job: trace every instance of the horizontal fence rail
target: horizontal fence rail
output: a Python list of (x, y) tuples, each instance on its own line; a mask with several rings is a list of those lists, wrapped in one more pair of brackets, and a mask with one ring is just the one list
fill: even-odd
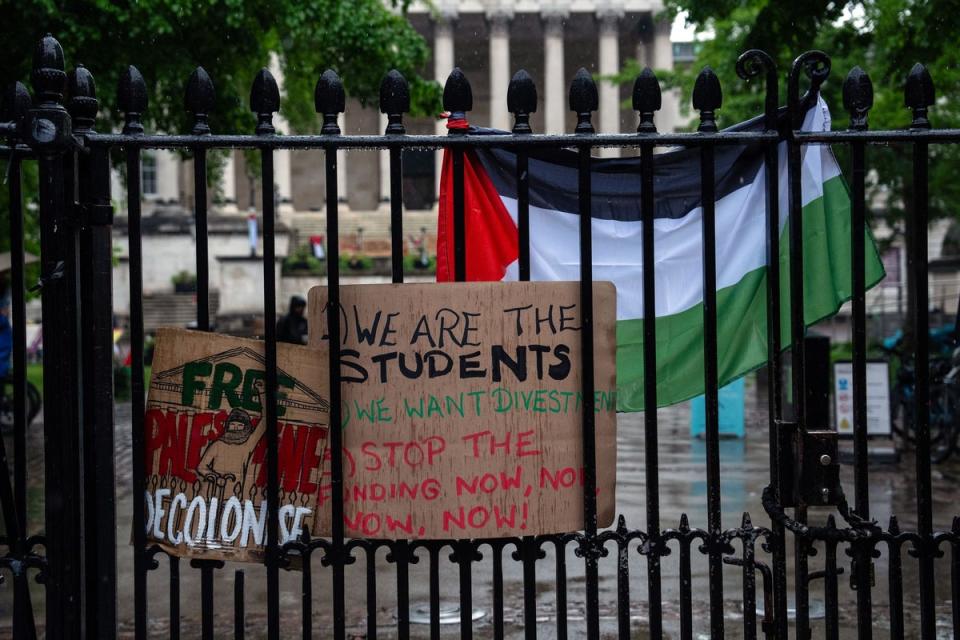
[[(578, 71), (569, 91), (570, 108), (578, 115), (575, 134), (532, 134), (528, 121), (538, 102), (531, 76), (520, 70), (509, 85), (508, 102), (516, 121), (511, 133), (478, 136), (452, 126), (448, 136), (407, 135), (402, 117), (410, 107), (407, 83), (396, 70), (385, 75), (379, 108), (389, 119), (384, 135), (342, 135), (336, 120), (345, 108), (345, 91), (336, 72), (327, 69), (318, 80), (315, 105), (323, 126), (318, 135), (277, 135), (272, 119), (281, 106), (278, 85), (266, 68), (256, 74), (250, 96), (257, 129), (249, 135), (219, 134), (209, 116), (215, 104), (214, 80), (201, 66), (187, 80), (185, 103), (193, 121), (189, 134), (173, 135), (146, 132), (149, 87), (135, 66), (121, 76), (116, 109), (126, 120), (120, 133), (96, 132), (98, 104), (93, 74), (80, 66), (67, 75), (60, 43), (48, 35), (37, 46), (31, 96), (20, 82), (6, 90), (0, 122), (10, 204), (12, 318), (14, 330), (12, 470), (0, 438), (0, 504), (5, 525), (1, 566), (13, 582), (12, 633), (17, 638), (35, 637), (39, 607), (29, 581), (42, 580), (46, 637), (112, 637), (118, 630), (117, 599), (133, 599), (133, 636), (146, 639), (158, 618), (170, 622), (162, 635), (180, 638), (184, 581), (200, 581), (200, 636), (208, 638), (254, 633), (247, 618), (250, 582), (261, 577), (256, 566), (232, 573), (233, 603), (227, 632), (214, 585), (229, 570), (222, 561), (181, 561), (148, 544), (145, 531), (144, 348), (143, 277), (141, 151), (154, 148), (177, 149), (193, 155), (197, 286), (196, 328), (211, 332), (206, 157), (211, 148), (250, 149), (259, 153), (263, 208), (263, 300), (267, 407), (277, 406), (274, 151), (278, 149), (324, 150), (330, 335), (339, 335), (338, 149), (389, 150), (392, 282), (403, 283), (402, 149), (443, 149), (451, 153), (456, 280), (467, 279), (464, 156), (470, 149), (495, 147), (515, 149), (520, 279), (530, 280), (529, 153), (538, 150), (573, 149), (577, 153), (580, 283), (584, 327), (591, 327), (593, 293), (591, 150), (606, 146), (638, 150), (640, 170), (623, 178), (641, 185), (645, 397), (643, 436), (646, 523), (642, 527), (620, 516), (608, 531), (597, 527), (592, 331), (582, 331), (584, 530), (577, 533), (476, 540), (386, 540), (345, 538), (343, 445), (339, 428), (330, 431), (333, 536), (280, 542), (277, 412), (267, 409), (266, 636), (323, 635), (409, 636), (419, 612), (409, 600), (412, 580), (425, 580), (430, 597), (424, 612), (431, 639), (441, 637), (445, 602), (456, 601), (457, 635), (473, 637), (475, 603), (490, 601), (493, 636), (536, 638), (546, 623), (555, 637), (637, 634), (638, 616), (653, 638), (709, 632), (711, 637), (776, 638), (840, 637), (840, 578), (846, 569), (855, 595), (857, 637), (872, 638), (878, 608), (886, 608), (892, 638), (937, 636), (936, 560), (944, 555), (952, 571), (949, 625), (960, 634), (960, 518), (949, 531), (934, 530), (928, 412), (916, 412), (916, 497), (915, 530), (903, 530), (894, 516), (885, 527), (870, 518), (866, 414), (865, 187), (870, 145), (897, 143), (912, 154), (913, 229), (927, 229), (929, 145), (960, 143), (960, 130), (933, 128), (926, 115), (935, 98), (931, 77), (920, 64), (909, 72), (904, 99), (913, 116), (900, 131), (869, 131), (872, 90), (867, 74), (856, 67), (844, 81), (844, 107), (851, 117), (848, 131), (800, 132), (803, 115), (830, 73), (830, 59), (820, 51), (802, 54), (788, 71), (786, 108), (780, 108), (779, 74), (770, 56), (754, 49), (742, 55), (736, 68), (741, 78), (764, 84), (763, 130), (719, 131), (715, 119), (722, 105), (721, 81), (708, 67), (697, 76), (692, 103), (699, 116), (696, 133), (658, 133), (654, 118), (661, 105), (660, 84), (648, 68), (637, 77), (631, 101), (640, 118), (637, 134), (595, 133), (597, 88), (588, 72)], [(762, 147), (766, 174), (767, 326), (779, 328), (785, 319), (790, 332), (768, 331), (769, 484), (761, 493), (766, 525), (743, 513), (738, 527), (724, 529), (719, 436), (716, 220), (716, 149), (730, 144)], [(685, 513), (673, 527), (661, 517), (660, 425), (657, 409), (655, 291), (655, 149), (680, 146), (698, 150), (702, 217), (706, 426), (704, 469), (706, 523), (696, 528)], [(798, 461), (828, 440), (806, 421), (804, 401), (786, 418), (784, 397), (805, 398), (801, 157), (809, 145), (848, 146), (851, 205), (854, 426), (853, 504), (849, 504), (839, 484), (825, 488), (830, 514), (813, 522)], [(114, 512), (113, 428), (111, 336), (111, 242), (110, 152), (118, 152), (125, 166), (132, 364), (132, 514)], [(44, 523), (28, 522), (27, 488), (41, 473), (27, 467), (26, 297), (22, 168), (25, 161), (38, 164), (41, 249), (39, 289), (44, 310), (44, 381), (48, 394), (44, 417)], [(927, 234), (916, 231), (908, 241), (910, 276), (917, 298), (911, 313), (915, 371), (927, 372)], [(453, 121), (464, 121), (473, 104), (470, 84), (457, 68), (446, 83), (442, 105)], [(781, 207), (779, 171), (781, 147), (786, 153), (790, 285), (781, 291)], [(340, 341), (330, 340), (331, 424), (340, 424)], [(347, 596), (350, 585), (362, 585), (366, 606), (361, 630), (352, 630)], [(905, 615), (904, 571), (919, 572), (919, 615)], [(132, 516), (132, 552), (115, 559), (116, 523)], [(293, 568), (299, 573), (298, 612), (292, 615), (280, 595)], [(811, 584), (824, 599), (822, 625), (811, 620)], [(693, 594), (692, 571), (706, 565), (708, 590)], [(929, 379), (918, 375), (917, 407), (929, 405)], [(118, 584), (118, 564), (126, 566), (132, 553), (132, 586)], [(630, 575), (645, 572), (645, 595), (632, 594)], [(490, 571), (491, 594), (476, 593), (480, 571)], [(739, 571), (742, 591), (731, 595), (723, 579)], [(457, 575), (457, 593), (442, 592), (441, 575)], [(663, 566), (677, 569), (677, 584), (664, 585)], [(889, 575), (876, 576), (873, 567), (883, 553)], [(166, 612), (152, 602), (166, 584)], [(517, 567), (518, 585), (505, 579), (505, 567)], [(396, 583), (384, 585), (382, 567), (391, 567)], [(397, 608), (386, 630), (381, 609)], [(790, 318), (781, 318), (781, 299), (790, 301)], [(330, 609), (317, 611), (315, 594), (321, 594)], [(791, 383), (781, 376), (790, 355)], [(701, 618), (693, 605), (705, 603), (708, 614)]]

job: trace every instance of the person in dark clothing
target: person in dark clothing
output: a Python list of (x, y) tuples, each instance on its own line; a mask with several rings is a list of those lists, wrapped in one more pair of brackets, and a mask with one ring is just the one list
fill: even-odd
[(11, 367), (11, 356), (13, 344), (12, 335), (12, 328), (8, 317), (9, 309), (0, 301), (0, 334), (0, 379), (6, 378), (10, 371)]
[(279, 319), (276, 332), (278, 342), (282, 342), (296, 344), (307, 344), (307, 338), (308, 326), (305, 314), (306, 300), (299, 296), (291, 296), (288, 313)]
[(7, 377), (10, 372), (11, 366), (11, 356), (13, 345), (13, 340), (12, 327), (10, 321), (10, 301), (8, 295), (6, 274), (0, 277), (0, 379)]

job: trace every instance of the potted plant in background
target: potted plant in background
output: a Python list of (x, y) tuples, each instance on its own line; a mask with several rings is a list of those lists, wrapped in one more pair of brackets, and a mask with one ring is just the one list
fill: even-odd
[(175, 293), (194, 293), (197, 289), (197, 276), (185, 270), (183, 270), (176, 273), (171, 279)]
[(306, 247), (301, 247), (287, 256), (282, 263), (282, 275), (287, 276), (299, 277), (306, 276), (322, 276), (325, 272), (325, 261), (321, 260), (314, 256), (310, 249)]
[(354, 272), (367, 272), (372, 270), (374, 266), (374, 262), (371, 257), (361, 253), (354, 253), (350, 254), (345, 254), (340, 257), (340, 264), (341, 268)]

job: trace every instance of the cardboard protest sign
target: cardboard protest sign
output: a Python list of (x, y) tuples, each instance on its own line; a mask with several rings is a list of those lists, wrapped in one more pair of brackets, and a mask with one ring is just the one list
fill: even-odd
[[(266, 419), (262, 419), (265, 394), (264, 342), (178, 329), (158, 330), (145, 419), (146, 463), (146, 531), (148, 540), (174, 555), (240, 561), (261, 561), (266, 540), (267, 502)], [(329, 408), (327, 350), (283, 344), (277, 344), (278, 390), (279, 531), (281, 544), (300, 535), (307, 526), (313, 531), (327, 439)]]
[[(343, 286), (340, 290), (345, 533), (352, 537), (391, 538), (458, 538), (545, 534), (583, 529), (582, 411), (579, 284), (566, 282), (526, 283), (399, 284)], [(612, 523), (615, 501), (616, 445), (615, 428), (615, 289), (611, 283), (595, 283), (594, 315), (598, 512), (601, 527)], [(309, 311), (312, 345), (326, 344), (327, 289), (319, 286), (310, 291)], [(320, 486), (321, 533), (330, 532), (330, 485)]]

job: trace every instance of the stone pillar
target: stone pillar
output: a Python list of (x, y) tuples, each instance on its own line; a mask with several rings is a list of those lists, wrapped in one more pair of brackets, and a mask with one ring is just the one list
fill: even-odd
[(510, 22), (512, 18), (512, 8), (502, 7), (488, 13), (489, 32), (490, 102), (490, 127), (506, 130), (510, 130), (510, 120), (507, 104), (507, 91), (511, 77), (510, 64)]
[(179, 166), (183, 163), (169, 150), (158, 149), (153, 152), (156, 165), (157, 190), (156, 195), (159, 200), (170, 203), (178, 201), (180, 192)]
[(223, 201), (223, 210), (228, 213), (237, 213), (236, 175), (235, 174), (236, 169), (234, 159), (234, 155), (238, 152), (230, 148), (227, 153), (223, 167), (221, 180)]
[[(349, 203), (349, 183), (347, 177), (347, 151), (341, 148), (336, 151), (337, 165), (337, 189), (339, 201)], [(342, 133), (346, 134), (348, 133), (345, 113), (339, 113), (337, 119), (338, 125)]]
[[(338, 158), (338, 163), (342, 164), (346, 156), (349, 166), (345, 172), (346, 190), (341, 192), (341, 196), (346, 196), (351, 211), (376, 211), (380, 204), (381, 181), (380, 166), (380, 152), (360, 151), (356, 152), (343, 152)], [(346, 103), (345, 121), (347, 126), (342, 131), (346, 135), (368, 134), (377, 130), (381, 121), (379, 112), (371, 106), (363, 107), (357, 99), (349, 98)]]
[[(287, 149), (279, 149), (274, 151), (274, 181), (279, 205), (277, 213), (282, 214), (293, 213), (291, 169), (291, 151)], [(270, 59), (269, 70), (276, 80), (280, 90), (282, 102), (284, 79), (277, 54), (273, 53)], [(278, 134), (289, 135), (290, 131), (289, 123), (282, 115), (282, 110), (274, 118), (275, 127)]]
[(654, 22), (654, 31), (649, 53), (651, 59), (650, 64), (651, 68), (668, 70), (673, 68), (673, 55), (672, 44), (670, 40), (670, 36), (672, 25), (669, 20), (659, 19)]
[[(454, 31), (454, 26), (457, 16), (456, 6), (452, 4), (443, 4), (438, 9), (438, 15), (434, 25), (434, 71), (435, 79), (443, 86), (448, 76), (455, 66)], [(438, 194), (442, 165), (443, 152), (438, 150), (435, 154), (436, 159), (435, 180), (435, 189)], [(435, 131), (437, 135), (447, 135), (446, 120), (438, 119), (435, 125)]]
[[(389, 150), (383, 149), (378, 152), (380, 182), (379, 183), (379, 202), (389, 201), (391, 195), (390, 188), (390, 154)], [(383, 134), (386, 129), (388, 122), (387, 114), (379, 113), (379, 127), (378, 134)]]
[[(615, 5), (609, 5), (597, 12), (599, 32), (599, 75), (604, 76), (615, 75), (619, 70), (619, 22), (623, 15), (623, 9)], [(599, 131), (603, 133), (620, 133), (620, 97), (619, 86), (601, 78), (599, 82)], [(601, 156), (616, 157), (620, 155), (620, 148), (600, 148), (599, 152)]]
[(564, 51), (563, 24), (569, 13), (565, 9), (554, 6), (541, 10), (544, 23), (545, 83), (545, 133), (554, 134), (564, 133), (567, 108), (567, 90), (564, 71)]
[[(648, 65), (656, 71), (673, 69), (673, 50), (670, 36), (672, 25), (670, 19), (655, 20), (652, 40), (648, 45)], [(655, 115), (655, 121), (660, 132), (667, 133), (673, 131), (683, 123), (680, 113), (680, 101), (681, 97), (679, 89), (671, 89), (663, 92), (661, 110)]]
[(275, 150), (274, 169), (274, 173), (277, 195), (280, 204), (278, 213), (289, 213), (293, 211), (291, 169), (291, 152), (287, 149)]

